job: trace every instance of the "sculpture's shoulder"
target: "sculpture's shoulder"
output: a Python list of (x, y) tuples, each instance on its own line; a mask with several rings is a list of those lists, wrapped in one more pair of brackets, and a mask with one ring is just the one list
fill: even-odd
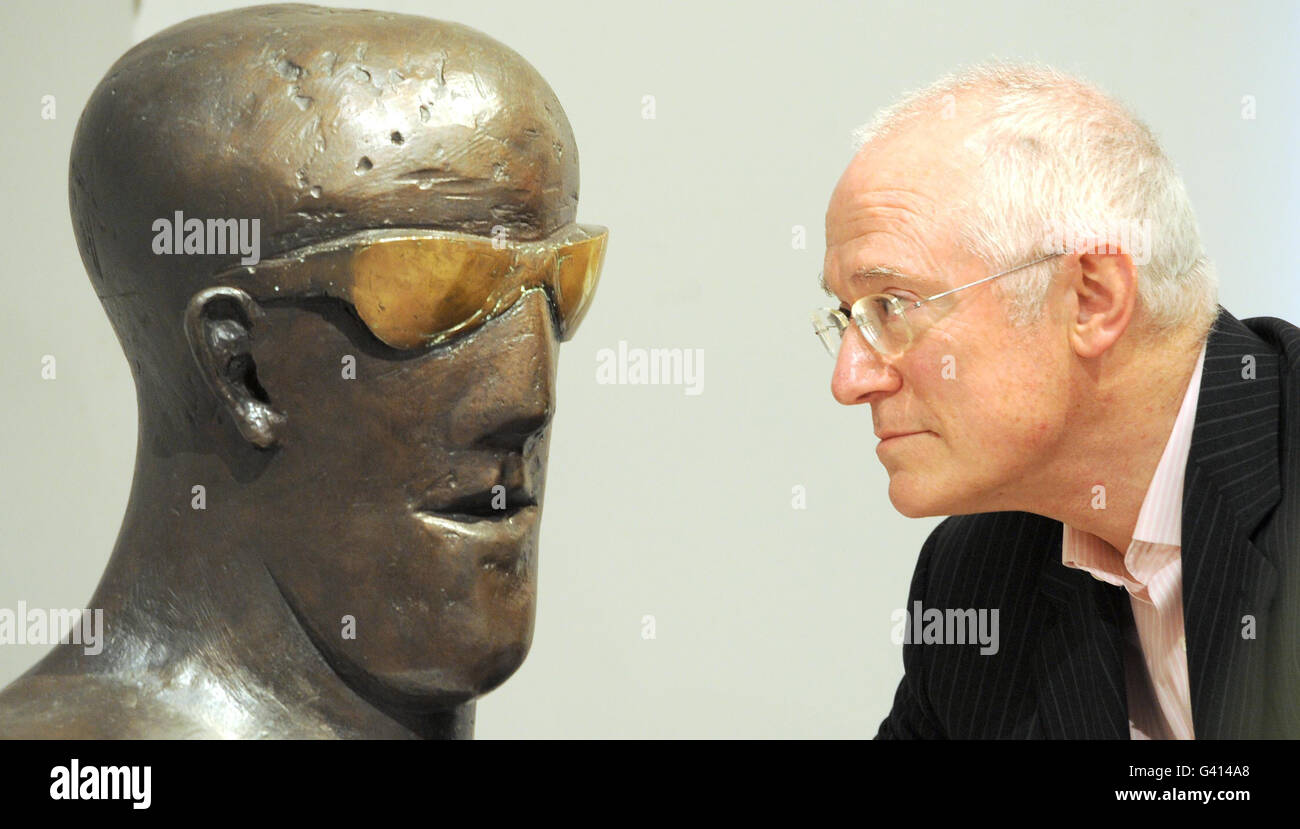
[(334, 716), (310, 704), (292, 708), (243, 681), (231, 682), (229, 677), (219, 678), (192, 671), (157, 671), (126, 674), (44, 671), (38, 667), (0, 691), (0, 739), (356, 739), (360, 738), (409, 739), (415, 736), (408, 728), (370, 709), (366, 720)]
[(0, 739), (102, 739), (199, 738), (220, 736), (186, 714), (158, 701), (144, 686), (94, 674), (35, 674), (23, 676), (0, 692)]

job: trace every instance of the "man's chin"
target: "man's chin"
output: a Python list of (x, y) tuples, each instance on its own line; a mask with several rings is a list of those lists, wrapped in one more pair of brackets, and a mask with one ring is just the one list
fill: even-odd
[(904, 472), (899, 472), (891, 476), (888, 493), (890, 501), (897, 512), (908, 518), (919, 518), (952, 514), (945, 507), (945, 503), (940, 497), (934, 486), (926, 486), (926, 482)]

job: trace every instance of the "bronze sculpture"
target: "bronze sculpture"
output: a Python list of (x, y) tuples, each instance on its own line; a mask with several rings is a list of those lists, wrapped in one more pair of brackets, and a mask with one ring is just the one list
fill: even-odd
[(69, 202), (82, 257), (133, 370), (139, 403), (139, 445), (129, 505), (108, 569), (89, 606), (103, 610), (104, 640), (98, 655), (62, 645), (0, 694), (0, 736), (14, 737), (472, 737), (475, 701), (518, 669), (531, 643), (535, 605), (536, 549), (559, 341), (571, 334), (587, 309), (603, 257), (604, 229), (576, 224), (578, 164), (572, 132), (554, 93), (522, 57), (473, 29), (414, 16), (290, 5), (247, 8), (186, 21), (135, 46), (114, 65), (86, 105), (73, 142)]

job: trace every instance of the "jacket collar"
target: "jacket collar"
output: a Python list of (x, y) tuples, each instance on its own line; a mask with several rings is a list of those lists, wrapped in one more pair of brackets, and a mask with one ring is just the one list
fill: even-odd
[[(1259, 682), (1249, 675), (1261, 662), (1251, 658), (1250, 641), (1242, 638), (1243, 616), (1254, 615), (1259, 630), (1276, 585), (1276, 572), (1249, 537), (1279, 500), (1281, 491), (1278, 463), (1279, 357), (1267, 343), (1222, 308), (1208, 338), (1183, 492), (1182, 554), (1184, 609), (1193, 722), (1196, 738), (1249, 737), (1258, 732)], [(1044, 557), (1039, 589), (1049, 602), (1037, 654), (1040, 723), (1047, 737), (1127, 739), (1128, 732), (1123, 633), (1133, 625), (1126, 592), (1061, 564), (1059, 545)]]
[(1264, 340), (1222, 308), (1210, 336), (1184, 486), (1183, 515), (1183, 595), (1191, 703), (1196, 738), (1258, 737), (1262, 661), (1251, 657), (1263, 648), (1259, 640), (1278, 578), (1274, 567), (1251, 540), (1257, 527), (1280, 501), (1279, 428), (1281, 412), (1280, 357)]

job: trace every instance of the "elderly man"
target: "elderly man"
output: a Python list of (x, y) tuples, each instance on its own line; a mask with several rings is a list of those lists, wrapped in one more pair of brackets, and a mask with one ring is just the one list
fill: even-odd
[(878, 738), (1206, 738), (1300, 735), (1296, 625), (1300, 476), (1300, 328), (1274, 318), (1239, 321), (1217, 305), (1216, 280), (1182, 182), (1149, 129), (1096, 88), (1045, 67), (992, 64), (941, 80), (878, 115), (833, 193), (827, 213), (824, 287), (841, 305), (815, 314), (815, 326), (836, 359), (831, 391), (845, 405), (868, 403), (893, 506), (906, 516), (949, 515), (921, 549), (908, 600), (909, 611), (997, 613), (1001, 642), (991, 649), (930, 624), (903, 647), (905, 673)]

